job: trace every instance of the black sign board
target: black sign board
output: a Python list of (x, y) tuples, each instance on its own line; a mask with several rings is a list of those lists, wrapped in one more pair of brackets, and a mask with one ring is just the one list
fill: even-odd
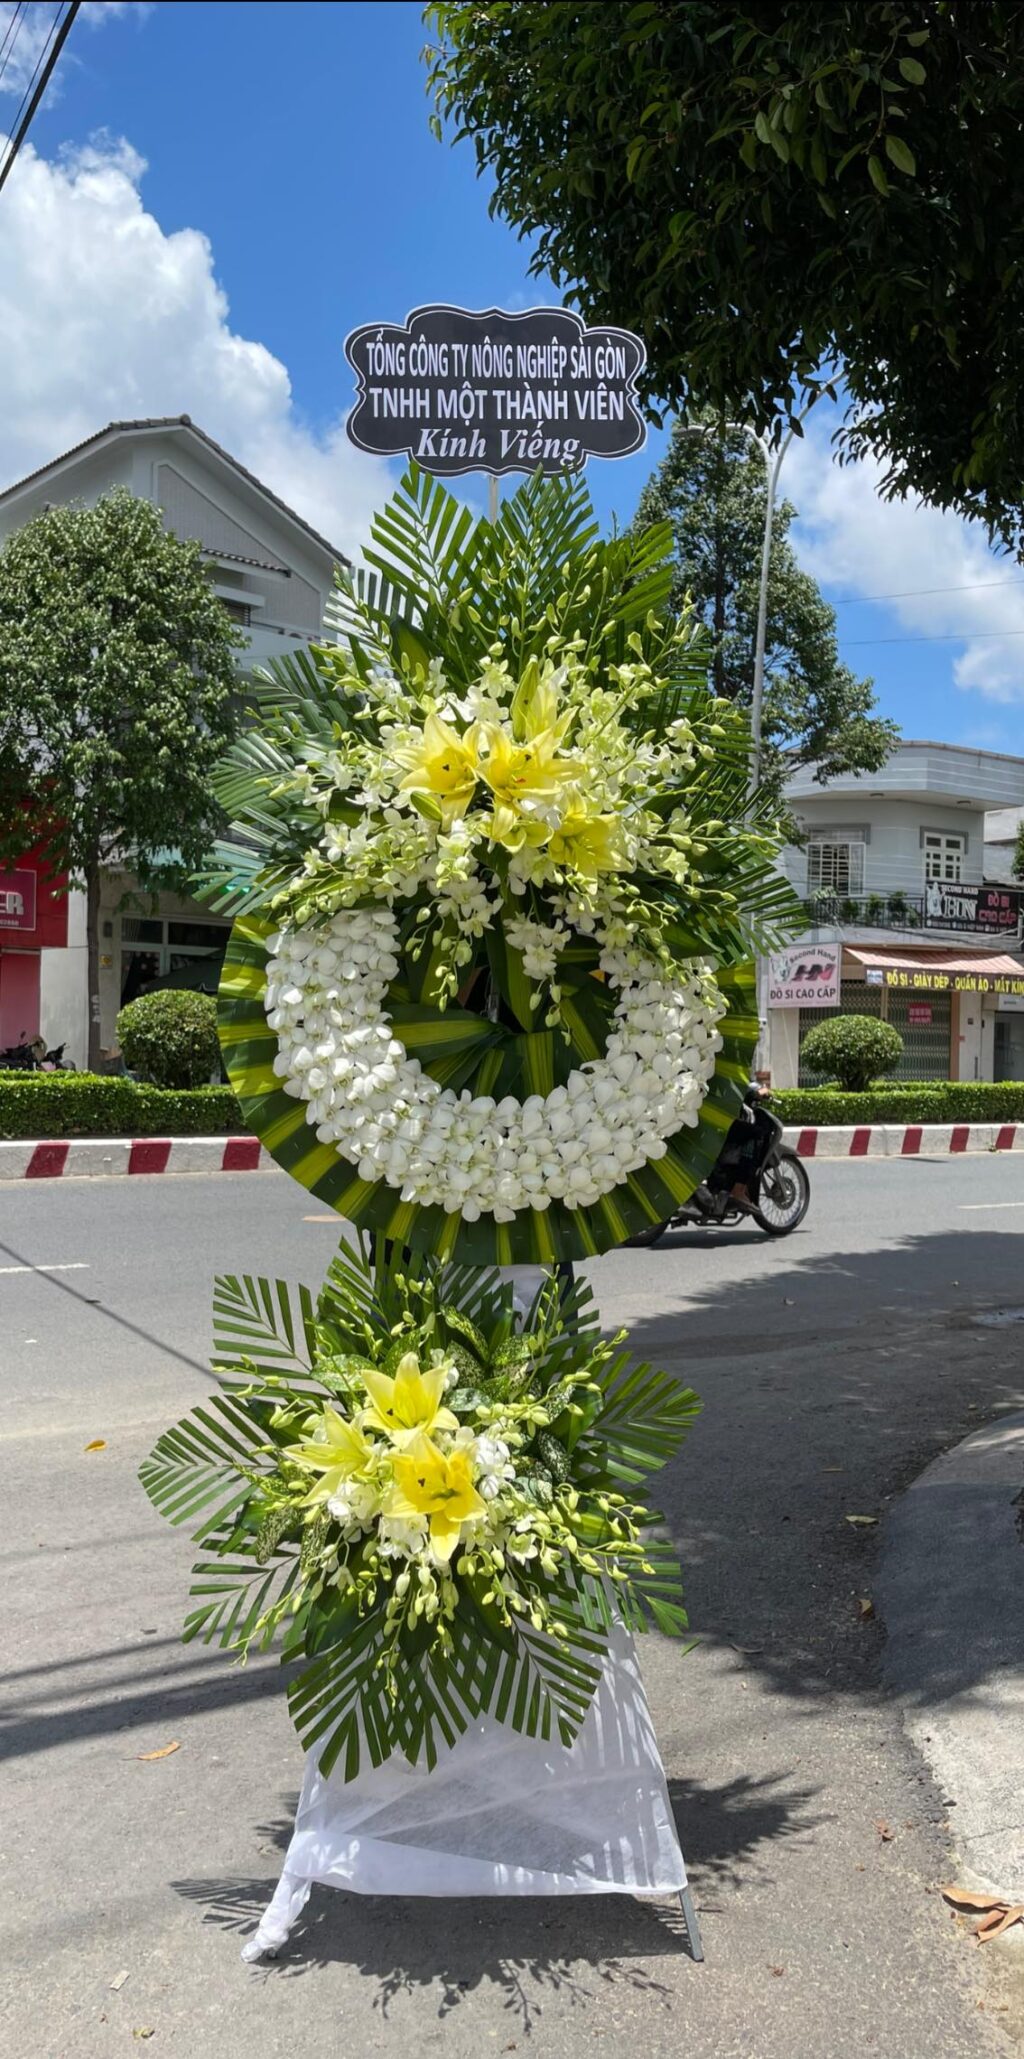
[(570, 473), (581, 469), (589, 456), (621, 458), (643, 447), (647, 432), (636, 400), (635, 381), (645, 362), (644, 345), (632, 333), (613, 327), (587, 328), (578, 313), (556, 308), (508, 313), (493, 309), (476, 313), (442, 304), (414, 309), (404, 325), (366, 324), (349, 334), (344, 348), (358, 379), (358, 399), (346, 423), (349, 437), (360, 449), (380, 455), (412, 457), (434, 475), (451, 476), (472, 471)]
[(999, 936), (1016, 935), (1020, 920), (1020, 892), (1009, 888), (973, 885), (942, 881), (928, 881), (925, 893), (925, 920), (927, 926), (957, 931), (986, 933)]

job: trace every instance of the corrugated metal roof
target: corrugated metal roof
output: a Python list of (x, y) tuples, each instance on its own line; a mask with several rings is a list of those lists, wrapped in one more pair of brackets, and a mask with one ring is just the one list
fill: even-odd
[(334, 559), (345, 566), (350, 562), (344, 553), (330, 543), (261, 480), (196, 424), (187, 413), (176, 417), (143, 418), (113, 422), (0, 491), (0, 505), (12, 494), (109, 437), (128, 432), (186, 429), (222, 459), (295, 523)]

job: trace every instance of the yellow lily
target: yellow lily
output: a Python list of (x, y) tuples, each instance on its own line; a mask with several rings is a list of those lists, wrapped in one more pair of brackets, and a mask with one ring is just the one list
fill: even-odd
[(401, 790), (430, 795), (439, 806), (443, 825), (449, 828), (454, 820), (463, 815), (473, 796), (478, 777), (472, 729), (463, 736), (435, 713), (427, 716), (419, 743), (400, 747), (396, 752), (397, 760), (408, 768), (400, 784)]
[(356, 1477), (366, 1477), (374, 1462), (374, 1446), (359, 1427), (343, 1418), (328, 1404), (322, 1410), (316, 1422), (312, 1437), (289, 1450), (287, 1455), (297, 1466), (322, 1475), (306, 1498), (310, 1505), (326, 1501), (340, 1490), (343, 1483)]
[(518, 742), (503, 725), (480, 724), (477, 761), (479, 773), (493, 795), (493, 811), (487, 826), (491, 839), (515, 850), (525, 842), (543, 843), (550, 831), (543, 818), (529, 813), (530, 806), (553, 795), (562, 784), (577, 777), (583, 768), (579, 760), (561, 754), (559, 748), (573, 711), (546, 727), (536, 727), (536, 706), (531, 706), (523, 723), (528, 735)]
[(618, 819), (614, 816), (589, 812), (581, 797), (576, 797), (570, 803), (559, 827), (551, 836), (548, 851), (552, 859), (586, 877), (596, 878), (600, 873), (622, 869), (629, 861)]
[(394, 1377), (365, 1368), (361, 1376), (373, 1405), (363, 1413), (361, 1420), (384, 1431), (399, 1448), (422, 1434), (428, 1435), (435, 1430), (458, 1430), (458, 1417), (441, 1403), (445, 1387), (444, 1367), (421, 1370), (414, 1352), (410, 1351), (400, 1358)]
[(487, 1505), (473, 1485), (468, 1452), (459, 1448), (446, 1455), (425, 1435), (393, 1460), (394, 1483), (386, 1503), (386, 1514), (401, 1518), (428, 1516), (432, 1549), (438, 1560), (448, 1563), (459, 1541), (463, 1522), (484, 1512)]

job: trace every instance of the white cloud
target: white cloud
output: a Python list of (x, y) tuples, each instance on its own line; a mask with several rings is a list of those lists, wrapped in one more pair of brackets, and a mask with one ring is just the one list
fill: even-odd
[[(55, 0), (29, 0), (23, 10), (19, 10), (18, 0), (0, 0), (0, 93), (14, 96), (20, 101), (31, 84), (55, 27), (59, 10)], [(151, 0), (84, 0), (47, 91), (45, 104), (50, 105), (59, 93), (60, 73), (64, 66), (77, 62), (75, 33), (83, 23), (95, 29), (121, 17), (129, 16), (142, 23), (151, 11)]]
[[(389, 476), (385, 465), (348, 445), (340, 419), (319, 435), (303, 422), (295, 408), (287, 368), (262, 344), (234, 333), (208, 239), (195, 228), (166, 234), (139, 196), (145, 165), (128, 141), (100, 135), (51, 163), (26, 146), (0, 206), (0, 333), (4, 338), (0, 383), (0, 485), (6, 485), (115, 419), (186, 413), (341, 549), (358, 550)], [(338, 401), (345, 402), (346, 373), (338, 346)]]
[[(802, 563), (816, 578), (849, 595), (898, 596), (887, 603), (892, 630), (874, 630), (858, 609), (841, 609), (839, 623), (850, 639), (878, 633), (951, 639), (931, 646), (936, 665), (959, 687), (1001, 704), (1024, 702), (1024, 577), (1013, 559), (990, 550), (983, 528), (911, 501), (883, 501), (877, 489), (882, 467), (867, 461), (841, 468), (831, 460), (828, 441), (834, 421), (810, 424), (803, 441), (794, 442), (785, 458), (780, 487), (801, 511), (792, 538)], [(874, 654), (869, 644), (847, 646), (848, 661), (870, 672)]]

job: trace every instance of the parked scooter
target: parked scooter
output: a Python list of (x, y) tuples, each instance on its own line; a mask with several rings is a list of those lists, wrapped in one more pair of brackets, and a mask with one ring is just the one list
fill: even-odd
[[(736, 1124), (715, 1167), (680, 1210), (663, 1223), (651, 1226), (628, 1240), (632, 1246), (654, 1247), (668, 1229), (686, 1226), (715, 1227), (751, 1219), (764, 1234), (775, 1237), (791, 1234), (805, 1218), (810, 1198), (809, 1178), (803, 1162), (784, 1141), (784, 1127), (766, 1105), (768, 1096), (756, 1086), (748, 1089), (740, 1122), (753, 1124), (754, 1138), (737, 1136)], [(731, 1191), (741, 1177), (751, 1198), (744, 1207)]]
[(0, 1051), (0, 1070), (76, 1071), (74, 1064), (64, 1059), (66, 1043), (47, 1051), (43, 1038), (38, 1037), (29, 1041), (23, 1034), (18, 1043)]
[(29, 1042), (23, 1032), (17, 1044), (0, 1050), (0, 1070), (35, 1070), (37, 1061), (33, 1045)]

